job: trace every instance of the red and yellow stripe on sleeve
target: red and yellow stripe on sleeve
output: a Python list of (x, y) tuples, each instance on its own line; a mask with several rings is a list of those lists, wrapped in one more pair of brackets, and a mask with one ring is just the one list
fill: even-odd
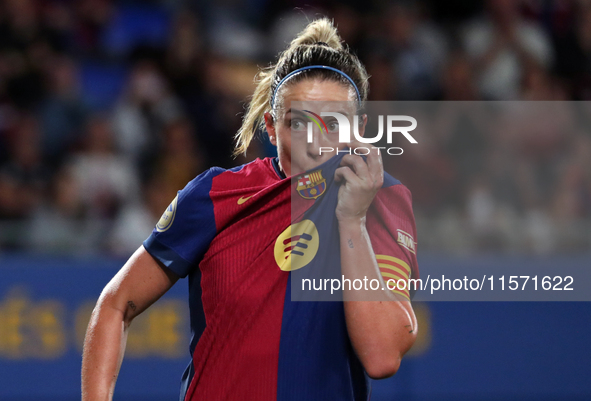
[(410, 299), (409, 289), (408, 287), (411, 270), (408, 264), (401, 259), (386, 255), (376, 255), (379, 269), (384, 281), (393, 292), (403, 296), (408, 299)]

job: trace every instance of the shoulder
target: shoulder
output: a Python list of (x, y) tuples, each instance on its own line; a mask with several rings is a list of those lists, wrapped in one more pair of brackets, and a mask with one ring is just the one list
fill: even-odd
[(410, 190), (398, 180), (385, 173), (384, 184), (377, 194), (372, 205), (375, 211), (384, 219), (395, 221), (402, 229), (414, 231), (414, 216), (412, 204), (412, 196)]
[(238, 189), (255, 185), (260, 185), (268, 181), (278, 180), (276, 172), (274, 170), (271, 157), (264, 159), (255, 159), (254, 161), (228, 169), (217, 167), (213, 167), (200, 174), (188, 183), (186, 187), (181, 192), (180, 196), (193, 196), (198, 195), (204, 192), (208, 192), (213, 189), (219, 190), (228, 189)]
[(388, 173), (384, 173), (384, 182), (381, 189), (378, 191), (377, 196), (381, 198), (386, 198), (392, 201), (403, 201), (408, 203), (412, 203), (412, 198), (410, 190), (397, 179), (393, 177)]
[(386, 188), (398, 185), (402, 185), (400, 181), (389, 174), (385, 172), (384, 173), (384, 181), (382, 187), (382, 188)]
[(280, 179), (275, 170), (271, 158), (257, 159), (253, 161), (233, 168), (227, 169), (216, 167), (212, 167), (195, 178), (188, 184), (186, 189), (190, 192), (195, 191), (199, 192), (199, 189), (232, 190), (270, 184)]
[(387, 264), (393, 261), (404, 267), (412, 278), (419, 278), (416, 256), (417, 237), (415, 220), (412, 205), (412, 199), (410, 190), (398, 180), (389, 175), (385, 174), (383, 187), (377, 193), (367, 218), (367, 227), (372, 239), (372, 244), (377, 257)]

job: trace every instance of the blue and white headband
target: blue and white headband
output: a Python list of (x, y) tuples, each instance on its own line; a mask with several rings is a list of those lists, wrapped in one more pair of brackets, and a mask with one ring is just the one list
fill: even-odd
[(288, 74), (279, 82), (274, 91), (272, 95), (271, 102), (271, 106), (273, 110), (275, 107), (275, 99), (276, 95), (280, 88), (283, 83), (295, 75), (307, 70), (314, 69), (322, 69), (329, 70), (335, 72), (339, 74), (348, 80), (354, 88), (356, 92), (359, 104), (361, 104), (361, 96), (358, 88), (352, 78), (342, 71), (338, 69), (329, 66), (319, 65), (312, 65), (297, 69), (293, 71)]

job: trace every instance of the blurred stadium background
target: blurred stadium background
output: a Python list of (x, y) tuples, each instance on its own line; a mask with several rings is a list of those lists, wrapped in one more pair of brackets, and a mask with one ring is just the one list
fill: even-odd
[[(582, 0), (314, 1), (224, 0), (220, 1), (4, 0), (0, 2), (0, 400), (71, 400), (78, 398), (81, 343), (90, 310), (102, 287), (145, 238), (177, 191), (196, 175), (213, 165), (228, 167), (273, 154), (273, 149), (263, 140), (256, 142), (246, 157), (231, 158), (232, 142), (258, 67), (267, 65), (308, 20), (323, 15), (333, 18), (343, 38), (360, 57), (371, 75), (370, 100), (554, 100), (591, 100), (591, 2)], [(503, 257), (506, 264), (552, 258), (559, 264), (568, 259), (591, 266), (591, 115), (583, 105), (581, 129), (567, 132), (558, 126), (539, 137), (516, 137), (509, 151), (506, 135), (479, 129), (469, 119), (456, 122), (466, 128), (440, 133), (418, 152), (409, 152), (397, 177), (412, 190), (419, 235), (419, 260), (421, 267), (442, 259), (468, 263), (472, 260)], [(436, 303), (417, 305), (422, 337), (396, 377), (375, 383), (373, 400), (494, 400), (591, 399), (590, 306), (586, 303)], [(116, 392), (122, 400), (176, 400), (180, 376), (188, 359), (186, 285), (182, 282), (135, 324)]]

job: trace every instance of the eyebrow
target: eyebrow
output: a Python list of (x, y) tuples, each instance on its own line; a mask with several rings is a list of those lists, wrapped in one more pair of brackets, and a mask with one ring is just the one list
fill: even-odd
[[(305, 115), (302, 110), (297, 110), (299, 109), (292, 110), (292, 108), (288, 108), (285, 114), (285, 115), (289, 114), (291, 112), (298, 115), (305, 116)], [(344, 115), (347, 117), (350, 117), (350, 115), (348, 112), (342, 111), (337, 111), (337, 113)], [(331, 116), (326, 116), (329, 117)]]
[(286, 111), (285, 115), (289, 114), (291, 112), (295, 114), (298, 114), (302, 116), (306, 116), (305, 115), (302, 110), (297, 110), (299, 109), (292, 110), (292, 108), (290, 108)]
[(350, 116), (348, 112), (342, 111), (337, 111), (337, 113), (344, 115), (347, 117), (348, 117)]

